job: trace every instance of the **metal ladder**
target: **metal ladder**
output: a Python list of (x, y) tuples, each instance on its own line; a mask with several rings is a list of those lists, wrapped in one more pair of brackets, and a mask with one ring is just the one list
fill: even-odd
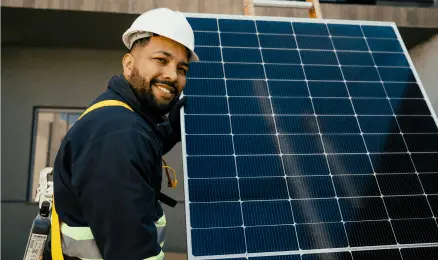
[(252, 16), (256, 14), (254, 10), (256, 6), (263, 7), (283, 7), (303, 9), (308, 9), (309, 17), (312, 18), (323, 19), (322, 14), (319, 2), (319, 0), (306, 0), (306, 2), (298, 1), (263, 0), (262, 0), (243, 0), (244, 15)]

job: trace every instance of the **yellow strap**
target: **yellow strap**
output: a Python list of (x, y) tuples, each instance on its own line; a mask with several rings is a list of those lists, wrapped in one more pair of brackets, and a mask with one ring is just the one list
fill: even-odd
[[(60, 225), (58, 215), (56, 211), (55, 206), (54, 198), (52, 198), (52, 221), (51, 244), (51, 252), (53, 260), (64, 260), (62, 251), (61, 238)], [(106, 106), (121, 106), (133, 111), (133, 109), (126, 104), (120, 101), (116, 100), (105, 100), (95, 104), (91, 106), (80, 116), (78, 120), (82, 118), (86, 114), (92, 111), (92, 110)]]

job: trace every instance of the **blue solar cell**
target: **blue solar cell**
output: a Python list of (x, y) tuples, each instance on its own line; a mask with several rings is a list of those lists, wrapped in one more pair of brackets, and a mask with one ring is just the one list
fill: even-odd
[(416, 172), (408, 154), (371, 154), (370, 157), (375, 173), (411, 173)]
[(230, 134), (231, 132), (230, 126), (229, 117), (225, 115), (223, 116), (215, 116), (187, 115), (185, 118), (185, 126), (186, 134)]
[(335, 154), (331, 155), (328, 155), (327, 158), (332, 175), (343, 174), (373, 174), (373, 169), (368, 157), (366, 154), (352, 154), (346, 155)]
[(278, 144), (277, 139), (275, 135), (234, 135), (234, 141), (235, 151), (236, 155), (241, 155), (262, 154), (278, 154), (279, 152)]
[(239, 178), (240, 190), (240, 195), (242, 200), (267, 200), (288, 199), (288, 194), (285, 179), (282, 177), (272, 177), (268, 178)]
[(233, 129), (233, 134), (276, 134), (274, 120), (272, 116), (231, 116), (232, 127)]
[[(414, 260), (418, 258), (426, 260), (434, 260), (438, 255), (438, 247), (434, 246), (435, 247), (431, 247), (411, 248), (405, 248), (400, 250), (402, 254), (404, 260)], [(436, 197), (438, 196), (433, 196)]]
[[(268, 201), (246, 202), (242, 203), (242, 208), (244, 220), (246, 226), (267, 225), (290, 224), (294, 223), (290, 204), (287, 200), (285, 201)], [(285, 183), (284, 178), (281, 182)]]
[(257, 63), (261, 63), (262, 61), (260, 52), (258, 49), (238, 48), (223, 48), (222, 50), (224, 63), (225, 62), (238, 62)]
[(187, 19), (189, 23), (194, 31), (213, 31), (218, 32), (217, 21), (216, 19), (206, 18), (200, 18), (188, 17)]
[(378, 51), (383, 52), (403, 52), (403, 50), (398, 40), (386, 39), (373, 39), (367, 38), (366, 40), (368, 44), (370, 50), (376, 52)]
[(184, 89), (184, 95), (218, 96), (224, 96), (226, 95), (225, 84), (223, 80), (215, 79), (192, 79), (188, 78), (186, 82), (186, 86)]
[(301, 260), (323, 260), (325, 259), (330, 260), (334, 259), (339, 260), (352, 260), (351, 253), (349, 252), (337, 252), (335, 253), (324, 253), (312, 254), (308, 254), (302, 255), (302, 256)]
[(429, 219), (417, 219), (395, 220), (391, 223), (393, 223), (394, 231), (400, 243), (404, 244), (423, 243), (434, 243), (438, 242), (438, 230), (436, 222), (431, 218)]
[[(438, 172), (438, 160), (436, 160), (436, 154), (432, 153), (418, 153), (414, 154), (411, 154), (412, 160), (416, 167), (416, 169), (419, 173), (432, 172)], [(437, 209), (438, 211), (438, 206)]]
[(188, 172), (188, 178), (205, 178), (228, 177), (236, 177), (236, 172), (234, 160), (232, 156), (225, 157), (209, 156), (188, 156), (187, 159), (187, 164), (189, 169), (192, 170)]
[(343, 79), (340, 68), (337, 66), (321, 66), (305, 65), (304, 67), (306, 75), (307, 80), (343, 80)]
[(390, 218), (394, 219), (417, 218), (432, 218), (433, 215), (428, 205), (428, 202), (426, 196), (397, 196), (395, 197), (385, 197), (384, 200), (388, 210), (388, 214)]
[(240, 177), (247, 177), (268, 176), (284, 176), (281, 159), (280, 156), (237, 156), (236, 158), (237, 170)]
[(358, 247), (359, 246), (366, 246), (389, 245), (395, 245), (396, 241), (393, 232), (391, 228), (391, 223), (386, 220), (381, 221), (377, 221), (355, 222), (346, 222), (345, 227), (349, 240), (350, 246)]
[(225, 63), (224, 65), (226, 78), (233, 79), (264, 79), (265, 77), (263, 67), (261, 64), (243, 64), (229, 63)]
[[(186, 139), (187, 139), (186, 149), (188, 155), (233, 155), (233, 149), (231, 136), (227, 135), (210, 135), (206, 136), (200, 135), (187, 135)], [(204, 145), (209, 143), (209, 146)]]
[(352, 100), (356, 113), (359, 115), (393, 115), (393, 113), (390, 104), (387, 99), (356, 99), (358, 98), (352, 99)]
[(237, 32), (256, 33), (256, 30), (254, 21), (248, 20), (242, 20), (224, 19), (220, 19), (218, 20), (219, 24), (219, 30), (222, 32)]
[(378, 70), (383, 81), (388, 81), (409, 82), (416, 82), (416, 79), (413, 73), (410, 68), (389, 68), (379, 67)]
[(345, 80), (350, 81), (366, 81), (370, 82), (371, 81), (380, 81), (380, 78), (378, 73), (375, 67), (353, 67), (343, 66), (342, 69), (345, 79)]
[(307, 133), (318, 133), (318, 127), (316, 119), (314, 116), (276, 116), (275, 121), (276, 119), (277, 130), (279, 134), (286, 134)]
[(286, 175), (290, 176), (311, 175), (329, 175), (329, 171), (326, 160), (324, 155), (283, 155), (283, 162)]
[(309, 81), (308, 84), (310, 91), (312, 97), (348, 97), (347, 89), (344, 83), (345, 82), (331, 82), (313, 81)]
[(381, 220), (389, 218), (386, 212), (384, 203), (382, 198), (378, 197), (364, 197), (362, 198), (340, 198), (339, 203), (344, 221), (352, 221), (375, 220)]
[(301, 51), (300, 53), (303, 65), (304, 64), (319, 64), (334, 65), (338, 65), (338, 61), (337, 61), (335, 53), (332, 51)]
[(394, 116), (381, 116), (377, 117), (371, 116), (358, 116), (358, 120), (362, 131), (364, 133), (399, 133), (400, 131)]
[[(192, 251), (193, 255), (198, 256), (207, 255), (234, 254), (243, 253), (246, 251), (245, 246), (245, 237), (243, 227), (239, 227), (237, 228), (207, 229), (195, 229), (191, 230), (192, 247)], [(215, 243), (211, 243), (211, 241), (218, 241)], [(233, 241), (233, 243), (229, 243), (228, 241)], [(207, 237), (210, 239), (205, 239)]]
[(268, 21), (256, 21), (256, 24), (258, 33), (279, 34), (287, 34), (292, 35), (292, 27), (290, 22), (286, 22)]
[(259, 35), (260, 47), (265, 48), (279, 48), (294, 49), (297, 47), (295, 41), (294, 37), (290, 35), (271, 35), (261, 34)]
[(338, 197), (353, 197), (374, 196), (380, 196), (379, 186), (378, 186), (376, 178), (374, 175), (337, 175), (333, 177), (333, 181)]
[(351, 97), (359, 97), (380, 98), (386, 98), (386, 94), (384, 89), (381, 83), (375, 83), (353, 82), (348, 82), (347, 85), (349, 92)]
[(434, 117), (428, 116), (398, 116), (397, 119), (400, 126), (401, 131), (404, 133), (438, 133), (438, 128), (436, 123), (433, 118)]
[(299, 48), (302, 49), (326, 50), (333, 50), (333, 45), (329, 37), (323, 37), (303, 36), (296, 36), (296, 40)]
[(321, 141), (319, 135), (280, 135), (279, 138), (281, 150), (282, 154), (314, 154), (323, 153), (323, 149)]
[(268, 98), (253, 98), (247, 97), (249, 98), (230, 97), (229, 100), (229, 105), (231, 114), (272, 114), (272, 111), (270, 102)]
[(363, 37), (363, 34), (361, 29), (360, 26), (356, 25), (336, 24), (327, 24), (329, 31), (331, 36), (338, 36), (357, 37)]
[(303, 81), (282, 81), (270, 80), (268, 83), (271, 96), (276, 97), (276, 96), (281, 97), (309, 97), (309, 94), (307, 86), (305, 82)]
[(321, 23), (307, 23), (293, 22), (292, 24), (294, 31), (295, 35), (316, 35), (321, 36), (325, 35), (328, 36), (329, 34), (328, 30), (326, 25)]
[(381, 192), (384, 195), (423, 195), (424, 193), (422, 189), (421, 184), (416, 174), (389, 174), (385, 175), (376, 175), (380, 186)]
[(257, 47), (259, 46), (257, 36), (254, 34), (246, 34), (244, 38), (242, 35), (237, 33), (220, 33), (221, 44), (222, 46), (241, 47)]
[(251, 257), (248, 259), (253, 260), (301, 260), (300, 255), (285, 255), (281, 256), (277, 256), (259, 257)]
[(404, 67), (409, 66), (409, 64), (404, 54), (394, 53), (372, 53), (376, 65), (379, 66), (397, 66)]
[(272, 98), (272, 104), (274, 112), (277, 115), (297, 115), (314, 114), (313, 111), (311, 102), (309, 98)]
[(360, 133), (360, 129), (359, 128), (355, 117), (351, 116), (318, 116), (318, 121), (321, 132), (321, 133), (325, 134), (336, 133)]
[(194, 32), (196, 46), (219, 46), (219, 38), (218, 33), (204, 32)]
[(370, 66), (374, 66), (374, 63), (372, 57), (370, 53), (364, 52), (345, 52), (339, 51), (341, 52), (337, 52), (337, 56), (341, 65), (351, 65)]
[[(342, 223), (321, 223), (317, 224), (311, 224), (297, 225), (296, 227), (299, 241), (301, 249), (312, 249), (333, 248), (344, 247), (348, 246), (348, 243)], [(325, 235), (326, 239), (320, 240), (314, 237), (320, 237)]]
[(295, 222), (300, 224), (305, 223), (310, 223), (333, 222), (340, 222), (342, 219), (338, 207), (336, 199), (311, 199), (309, 200), (292, 200), (291, 202), (294, 215)]
[(336, 37), (332, 37), (333, 44), (336, 50), (341, 51), (339, 50), (350, 51), (368, 51), (368, 49), (367, 42), (362, 38), (350, 38)]
[(223, 72), (222, 65), (221, 63), (208, 63), (198, 62), (200, 63), (195, 63), (191, 64), (190, 68), (187, 74), (187, 78), (223, 78), (224, 76)]
[(193, 228), (201, 228), (224, 227), (232, 227), (241, 226), (242, 224), (241, 212), (240, 203), (232, 202), (227, 203), (190, 203), (190, 212), (191, 216), (190, 223)]
[(204, 62), (207, 61), (214, 61), (219, 62), (221, 61), (221, 57), (220, 48), (216, 47), (197, 47), (196, 50), (196, 52), (200, 60)]
[(268, 79), (293, 80), (304, 80), (304, 76), (302, 68), (302, 66), (298, 65), (279, 65), (265, 64), (266, 75)]
[(366, 153), (367, 151), (364, 145), (362, 137), (359, 134), (355, 135), (336, 135), (324, 135), (322, 136), (325, 149), (327, 153)]
[(362, 29), (365, 36), (365, 37), (370, 38), (397, 38), (397, 37), (392, 27), (384, 26), (373, 26), (361, 25)]
[(403, 137), (399, 134), (365, 134), (363, 136), (367, 146), (367, 151), (375, 153), (387, 153), (408, 152), (404, 142)]
[(407, 147), (410, 152), (437, 152), (438, 150), (438, 135), (436, 134), (406, 134), (403, 136), (406, 142)]
[[(259, 252), (264, 252), (285, 251), (298, 250), (297, 240), (294, 226), (290, 225), (285, 226), (266, 226), (250, 227), (246, 228), (246, 235), (248, 250), (248, 252), (252, 253)], [(261, 236), (264, 239), (260, 239)]]
[(274, 63), (295, 64), (300, 64), (300, 58), (297, 50), (288, 50), (268, 49), (262, 49), (263, 59), (265, 63)]
[(425, 100), (421, 99), (391, 99), (390, 102), (394, 111), (395, 115), (430, 115), (430, 111), (428, 106)]
[(423, 95), (417, 83), (388, 83), (384, 82), (384, 87), (389, 98), (423, 98)]
[(354, 112), (351, 103), (349, 99), (341, 98), (332, 99), (326, 98), (315, 98), (313, 99), (312, 99), (316, 114), (321, 115), (354, 115)]
[(228, 114), (227, 99), (224, 97), (201, 97), (187, 96), (187, 103), (184, 108), (185, 114)]
[(235, 201), (239, 201), (239, 195), (237, 179), (235, 178), (225, 178), (221, 179), (189, 179), (189, 198), (191, 202), (216, 202)]
[(231, 96), (269, 96), (267, 85), (265, 80), (227, 80), (227, 87), (228, 95)]
[[(289, 192), (291, 199), (298, 199), (321, 198), (335, 198), (335, 193), (332, 182), (330, 176), (313, 176), (309, 177), (307, 176), (305, 177), (288, 177), (287, 180), (288, 184)], [(305, 193), (301, 188), (306, 187)]]

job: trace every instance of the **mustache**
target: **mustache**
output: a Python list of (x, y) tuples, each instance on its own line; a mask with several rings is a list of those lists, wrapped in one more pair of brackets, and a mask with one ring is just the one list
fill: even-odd
[(176, 86), (175, 86), (174, 82), (162, 80), (154, 79), (152, 80), (151, 80), (150, 84), (153, 85), (157, 83), (169, 86), (170, 87), (175, 91), (173, 92), (177, 92)]

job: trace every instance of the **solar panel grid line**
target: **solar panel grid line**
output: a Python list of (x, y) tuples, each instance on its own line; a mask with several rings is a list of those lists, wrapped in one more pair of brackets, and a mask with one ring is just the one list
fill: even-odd
[[(235, 153), (236, 155), (235, 149), (235, 145), (234, 141), (233, 134), (231, 119), (231, 115), (230, 106), (228, 98), (227, 85), (226, 80), (225, 81), (225, 90), (227, 101), (228, 113), (230, 125), (231, 135), (232, 144), (233, 148), (234, 166), (236, 167), (236, 178), (239, 179), (239, 175), (237, 171), (237, 165), (236, 158)], [(237, 180), (237, 185), (238, 190), (239, 198), (238, 202), (240, 203), (240, 210), (242, 225), (244, 227), (244, 223), (242, 204), (242, 199), (239, 180), (238, 182)], [(225, 69), (223, 60), (223, 54), (222, 47), (221, 38), (219, 35), (219, 46), (221, 54), (222, 65), (224, 76), (224, 80), (225, 78)], [(245, 250), (246, 252), (248, 247), (246, 233), (244, 228), (243, 231), (243, 237), (245, 246)], [(219, 19), (217, 19), (218, 32), (220, 36), (219, 23)]]
[[(377, 117), (384, 118), (390, 116), (390, 115), (396, 118), (400, 116), (411, 116), (415, 115), (417, 119), (422, 117), (427, 118), (432, 117), (436, 122), (436, 116), (432, 110), (431, 115), (423, 114), (421, 110), (416, 109), (420, 114), (414, 114), (406, 110), (402, 110), (402, 114), (395, 115), (393, 105), (401, 104), (400, 103), (397, 98), (389, 97), (387, 92), (385, 90), (385, 95), (387, 96), (386, 100), (393, 100), (397, 102), (393, 103), (388, 103), (389, 107), (391, 108), (392, 114), (388, 113), (373, 115), (373, 113), (364, 115), (362, 114), (358, 115), (354, 112), (356, 119), (358, 125), (361, 126), (357, 118), (364, 118), (374, 116), (372, 117)], [(315, 112), (315, 108), (313, 104), (313, 99), (317, 100), (321, 97), (313, 97), (309, 87), (308, 82), (343, 82), (346, 86), (347, 92), (349, 87), (347, 84), (350, 82), (370, 82), (381, 83), (384, 89), (385, 85), (389, 83), (388, 79), (398, 79), (390, 82), (397, 83), (401, 83), (400, 79), (393, 76), (389, 76), (383, 81), (377, 68), (381, 67), (383, 66), (379, 66), (373, 65), (379, 75), (380, 82), (377, 78), (373, 78), (373, 81), (348, 81), (344, 80), (344, 81), (339, 80), (337, 81), (329, 80), (325, 79), (320, 81), (316, 80), (305, 80), (308, 90), (311, 95), (312, 99), (310, 100), (312, 104), (313, 112)], [(371, 167), (373, 167), (373, 162), (370, 156), (373, 155), (386, 154), (390, 155), (394, 154), (406, 154), (406, 152), (394, 152), (392, 149), (391, 152), (380, 152), (382, 153), (377, 152), (375, 153), (371, 151), (366, 153), (367, 154), (361, 153), (354, 153), (350, 152), (346, 153), (327, 153), (323, 155), (326, 157), (327, 164), (329, 164), (328, 159), (327, 161), (327, 156), (332, 155), (344, 154), (347, 155), (362, 154), (367, 155), (370, 162)], [(409, 156), (417, 154), (423, 155), (430, 154), (436, 154), (435, 150), (429, 147), (429, 148), (423, 144), (423, 146), (415, 148), (409, 155)], [(364, 140), (366, 139), (373, 140), (372, 142), (379, 142), (379, 135), (370, 135), (374, 133), (369, 131), (366, 133), (362, 133), (362, 130), (360, 130), (362, 139), (365, 147), (369, 141)], [(284, 253), (288, 253), (295, 254), (295, 251), (291, 252), (282, 252), (278, 254), (275, 252), (253, 253), (248, 253), (241, 255), (237, 256), (245, 256), (249, 257), (256, 256), (263, 256), (280, 255)], [(312, 136), (312, 133), (303, 133), (299, 134), (289, 133), (284, 134), (282, 133), (278, 134), (278, 128), (275, 131), (277, 135), (275, 135), (278, 143), (279, 149), (282, 149), (279, 141), (279, 137), (284, 136), (284, 137), (289, 136)], [(408, 195), (402, 194), (392, 195), (389, 193), (391, 195), (381, 195), (381, 199), (388, 198), (393, 198), (397, 199), (400, 197), (406, 197), (419, 198), (419, 196), (415, 194), (414, 195), (406, 194)], [(237, 157), (258, 157), (258, 156), (262, 157), (266, 155), (279, 155), (276, 153), (272, 154), (238, 154)], [(232, 137), (233, 141), (235, 137), (252, 135), (250, 136), (269, 136), (269, 134), (259, 134), (255, 133), (245, 134), (234, 134), (233, 132)], [(236, 160), (236, 155), (234, 150), (234, 154), (230, 156), (229, 154), (223, 155), (199, 155), (200, 157), (204, 156), (208, 156), (215, 157), (213, 156), (224, 157), (229, 156), (234, 158), (235, 166), (237, 170), (238, 166)], [(265, 78), (265, 79), (269, 85), (269, 81), (266, 74), (265, 65), (278, 64), (291, 64), (291, 63), (262, 63), (262, 66)], [(230, 97), (228, 92), (226, 94), (228, 109), (228, 115), (230, 119), (230, 127), (232, 127), (233, 123), (231, 120), (230, 108), (230, 104), (228, 101)], [(326, 249), (316, 249), (311, 251), (305, 250), (300, 250), (300, 254), (305, 253), (314, 252), (319, 253), (324, 251)], [(391, 176), (391, 174), (384, 171), (376, 173), (373, 169), (373, 175), (384, 176)], [(409, 138), (408, 142), (412, 142), (414, 140), (415, 134), (421, 134), (419, 133), (411, 132), (408, 133), (412, 136), (406, 135), (406, 138), (410, 137)], [(348, 114), (342, 115), (338, 114), (334, 115), (326, 114), (327, 118), (333, 118), (341, 116), (352, 116), (352, 114)], [(289, 200), (285, 201), (293, 201), (316, 200), (317, 198), (302, 199), (298, 199), (292, 198), (291, 200), (289, 195)], [(237, 114), (243, 116), (250, 116), (248, 117), (255, 116), (253, 117), (264, 115), (271, 115), (269, 114), (249, 114), (243, 113), (245, 114)], [(338, 133), (331, 135), (335, 137), (338, 136), (354, 136), (354, 134), (342, 133)], [(311, 155), (315, 155), (315, 153), (299, 153), (297, 154), (292, 153), (288, 154), (281, 154), (284, 155), (305, 155), (303, 156)], [(374, 249), (378, 249), (380, 246), (368, 246), (362, 247), (360, 249), (361, 250)], [(350, 101), (352, 107), (354, 108), (355, 104), (352, 100), (359, 100), (362, 98), (356, 95)], [(336, 174), (339, 176), (344, 176), (348, 177), (349, 176), (366, 175), (368, 174)], [(272, 102), (271, 93), (269, 93), (270, 109), (273, 112), (274, 107)], [(218, 259), (223, 258), (235, 257), (232, 255), (226, 255), (222, 256), (217, 256)], [(300, 113), (298, 114), (292, 114), (294, 115), (289, 114), (281, 115), (284, 116), (304, 116)], [(428, 99), (426, 97), (425, 103), (427, 104), (426, 106), (430, 111), (430, 104)], [(406, 247), (412, 247), (412, 244), (405, 244), (407, 245), (398, 246), (399, 249)], [(419, 77), (418, 76), (413, 68), (414, 76), (414, 81), (411, 83), (416, 83), (415, 79)], [(301, 79), (297, 80), (291, 79), (286, 79), (283, 81), (292, 81), (297, 82), (302, 81)], [(232, 95), (233, 98), (237, 98), (244, 99), (246, 96), (240, 96)], [(376, 97), (372, 97), (373, 100), (385, 100), (385, 98)], [(409, 144), (403, 137), (403, 142), (405, 147), (407, 148)], [(343, 211), (338, 202), (338, 210), (341, 215)], [(422, 183), (419, 177), (417, 170), (414, 171), (417, 173), (417, 179), (419, 179), (419, 184), (422, 186)], [(240, 208), (241, 212), (242, 222), (244, 221), (243, 215), (244, 213), (241, 206)], [(260, 41), (259, 34), (256, 34), (257, 36), (258, 45), (261, 46)], [(334, 100), (328, 96), (327, 98), (322, 98), (319, 100)], [(303, 70), (303, 73), (305, 73), (304, 66), (309, 64), (304, 64), (300, 63)], [(364, 66), (359, 66), (349, 65), (345, 68), (352, 67), (366, 67)], [(410, 220), (419, 219), (428, 219), (426, 218), (421, 218), (411, 217)], [(336, 248), (335, 251), (343, 251), (345, 248)], [(406, 66), (390, 66), (385, 67), (398, 67), (411, 68)], [(423, 98), (416, 97), (409, 99), (416, 100), (420, 100)], [(407, 175), (411, 175), (411, 173), (401, 173), (397, 172), (397, 174), (402, 175), (406, 174)], [(322, 223), (338, 223), (334, 222), (327, 221), (329, 222), (316, 222), (317, 224)], [(259, 48), (261, 57), (263, 57), (263, 53), (262, 48)], [(272, 176), (257, 176), (258, 179), (264, 177), (268, 178)], [(224, 66), (222, 66), (225, 77), (226, 77), (226, 71)], [(286, 177), (283, 160), (282, 163), (283, 171)], [(344, 225), (344, 231), (347, 239), (348, 239), (348, 235), (346, 231)], [(425, 173), (424, 169), (426, 169), (425, 166), (421, 166), (422, 168), (422, 173)], [(211, 259), (211, 257), (207, 256), (205, 258), (201, 257), (200, 259)], [(354, 197), (342, 197), (341, 199), (356, 198)], [(329, 37), (331, 41), (332, 45), (334, 45), (332, 38), (337, 38), (333, 37)], [(322, 132), (326, 136), (330, 136), (330, 133)], [(425, 190), (423, 186), (422, 189), (422, 195), (425, 194)], [(306, 175), (307, 177), (314, 176), (323, 176), (321, 175)], [(411, 156), (410, 159), (412, 164), (415, 162)], [(222, 65), (230, 62), (224, 62), (222, 56)], [(236, 64), (245, 64), (245, 62), (236, 62)], [(332, 185), (336, 192), (336, 188), (332, 180)], [(386, 213), (389, 218), (389, 213), (385, 206)], [(329, 66), (324, 66), (319, 64), (316, 66), (325, 67), (331, 67)], [(421, 92), (425, 92), (421, 85), (420, 88)], [(344, 221), (349, 224), (350, 222), (354, 223), (356, 221)], [(392, 231), (396, 239), (394, 230), (392, 226), (391, 227)], [(252, 79), (245, 79), (237, 78), (240, 80), (254, 80)], [(240, 177), (240, 179), (250, 179), (247, 177)], [(433, 210), (429, 202), (428, 203), (430, 210)], [(341, 73), (343, 74), (342, 68), (345, 66), (339, 66), (341, 69)], [(297, 235), (296, 237), (297, 243), (299, 243), (299, 239)], [(227, 78), (222, 78), (226, 84)], [(216, 114), (205, 114), (207, 116), (211, 116)], [(289, 178), (295, 178), (295, 176), (286, 176)], [(245, 245), (247, 253), (248, 252), (248, 247), (249, 246)], [(187, 134), (187, 136), (197, 135), (195, 134)], [(390, 220), (399, 220), (398, 218), (393, 218)], [(370, 49), (368, 42), (367, 44), (368, 51)], [(410, 66), (412, 66), (411, 62), (412, 61), (408, 60)], [(388, 248), (388, 245), (386, 245), (381, 248)], [(359, 248), (356, 248), (350, 251), (359, 250)], [(280, 48), (272, 48), (272, 50), (277, 50)], [(321, 141), (324, 145), (324, 140), (322, 137)], [(368, 196), (361, 196), (357, 198), (363, 198)], [(253, 200), (245, 200), (245, 202), (250, 202)], [(391, 92), (394, 96), (397, 92)], [(400, 123), (397, 122), (398, 127), (400, 128)], [(320, 128), (319, 130), (318, 134), (322, 133)], [(294, 214), (294, 212), (291, 207), (291, 213)], [(219, 27), (219, 20), (215, 20), (218, 24)], [(382, 111), (375, 110), (380, 114)], [(297, 45), (296, 39), (295, 34), (294, 39)], [(202, 94), (200, 97), (204, 96), (205, 97), (209, 97)], [(402, 98), (399, 100), (406, 100), (406, 98)], [(392, 245), (389, 245), (389, 249), (393, 247)], [(221, 52), (222, 55), (222, 46), (220, 46)], [(350, 99), (351, 97), (350, 92), (348, 95)], [(277, 123), (275, 123), (275, 128), (277, 128)], [(199, 156), (195, 154), (189, 156)], [(183, 147), (187, 147), (186, 146), (183, 142)], [(362, 34), (364, 34), (363, 30), (361, 28)], [(238, 115), (233, 113), (232, 117), (233, 116)], [(393, 134), (394, 138), (399, 135), (394, 135)], [(225, 91), (228, 90), (226, 85)], [(398, 224), (400, 229), (401, 225), (402, 224)], [(267, 91), (269, 92), (270, 90), (268, 87)], [(364, 97), (365, 101), (368, 97)], [(399, 136), (395, 139), (399, 140)], [(434, 244), (426, 244), (430, 246)], [(288, 98), (295, 98), (293, 97), (285, 97)], [(342, 101), (342, 98), (337, 99)], [(372, 68), (373, 66), (366, 66)], [(238, 181), (237, 183), (239, 186), (240, 184)], [(327, 24), (324, 25), (328, 28)], [(363, 38), (367, 41), (366, 37)], [(205, 134), (198, 134), (201, 135), (207, 135)], [(294, 228), (295, 232), (298, 231)], [(350, 38), (356, 38), (355, 36)], [(300, 50), (298, 48), (294, 50)], [(335, 50), (334, 53), (338, 53)], [(363, 53), (367, 53), (364, 50)], [(189, 115), (195, 115), (194, 113)], [(404, 132), (400, 132), (401, 135)], [(327, 169), (330, 171), (330, 167)], [(288, 188), (287, 184), (286, 186), (287, 190)], [(289, 190), (286, 192), (289, 194)], [(272, 201), (271, 199), (266, 201)], [(431, 211), (431, 212), (433, 216), (433, 211)], [(337, 57), (338, 62), (339, 64), (339, 60)], [(375, 64), (374, 58), (373, 63)], [(357, 221), (360, 222), (365, 222), (363, 221)], [(270, 225), (265, 225), (266, 226), (272, 226)], [(395, 30), (397, 34), (399, 33)], [(393, 88), (391, 91), (395, 90)], [(425, 133), (430, 133), (426, 131)], [(356, 131), (352, 133), (357, 133)], [(186, 164), (186, 159), (184, 163)], [(196, 179), (195, 177), (191, 179)], [(197, 203), (202, 203), (201, 201)], [(209, 203), (214, 203), (213, 201)], [(409, 59), (409, 56), (406, 57)], [(297, 64), (298, 63), (293, 63), (293, 64)], [(379, 192), (382, 194), (382, 191)], [(190, 225), (187, 226), (190, 228)], [(344, 52), (340, 52), (341, 54)], [(307, 114), (310, 116), (311, 114)], [(235, 149), (233, 146), (233, 150)], [(431, 173), (435, 173), (434, 171)], [(376, 182), (378, 181), (376, 178)], [(414, 245), (414, 247), (418, 245)], [(259, 80), (260, 78), (256, 79)], [(240, 187), (239, 192), (240, 194)], [(411, 243), (413, 242), (406, 242)], [(181, 114), (184, 115), (184, 113)], [(347, 38), (349, 37), (344, 37)], [(361, 37), (356, 37), (359, 38)], [(253, 48), (256, 49), (258, 48)], [(257, 64), (259, 63), (254, 63)], [(332, 66), (335, 67), (337, 66)], [(429, 132), (432, 133), (434, 132)], [(234, 147), (234, 142), (233, 145)], [(380, 191), (380, 186), (379, 189)], [(254, 200), (257, 201), (259, 200)], [(435, 223), (436, 225), (436, 220)], [(349, 251), (351, 250), (346, 250)]]
[[(360, 130), (362, 139), (368, 154), (368, 157), (370, 161), (371, 167), (373, 167), (374, 177), (376, 178), (376, 182), (381, 196), (383, 196), (382, 190), (378, 181), (371, 157), (369, 155), (369, 151), (367, 146), (367, 142), (366, 142), (361, 130)], [(388, 221), (389, 221), (393, 236), (397, 244), (399, 244), (390, 216), (386, 202), (383, 199), (383, 203), (387, 217)], [(351, 98), (347, 85), (346, 86), (348, 94), (350, 97), (351, 104), (355, 113), (355, 115), (359, 128), (361, 128), (361, 126), (359, 120), (357, 119), (357, 115), (355, 109), (354, 104), (351, 100)], [(383, 82), (381, 77), (380, 76), (379, 72), (376, 67), (377, 72), (379, 75), (380, 80), (383, 86)], [(362, 28), (362, 26), (360, 26), (360, 28), (365, 39), (366, 40), (364, 32)], [(345, 77), (341, 68), (341, 72), (345, 81)], [(373, 63), (375, 64), (374, 58), (371, 56), (372, 60), (373, 58)], [(400, 257), (402, 257), (401, 251), (399, 251)], [(338, 55), (335, 53), (338, 60), (339, 63), (339, 60)], [(327, 30), (330, 31), (330, 30), (327, 25)], [(367, 46), (370, 51), (368, 44), (367, 42)], [(385, 91), (386, 96), (388, 97), (388, 96)], [(393, 110), (394, 116), (395, 114)]]
[[(269, 97), (273, 120), (276, 134), (276, 138), (278, 146), (279, 148), (280, 146), (280, 141), (278, 135), (278, 130), (275, 116), (274, 109), (272, 102), (271, 95), (269, 87), (267, 89)], [(289, 188), (287, 184), (287, 177), (285, 169), (284, 163), (281, 152), (280, 150), (280, 156), (281, 164), (284, 176), (284, 179), (286, 183), (286, 189), (290, 202), (290, 195)], [(292, 209), (291, 205), (289, 202), (292, 218), (294, 222), (293, 225), (295, 233), (296, 243), (297, 241), (297, 247), (300, 248), (300, 244), (299, 242), (297, 230), (296, 231), (295, 224), (296, 224), (295, 219), (294, 213)], [(264, 74), (266, 82), (268, 82), (265, 65), (264, 64), (263, 54), (259, 37), (257, 37), (260, 51), (260, 53), (262, 60), (262, 64), (264, 72)], [(256, 29), (256, 33), (258, 34), (257, 24), (255, 22), (254, 24)]]
[[(331, 178), (331, 182), (335, 195), (337, 206), (340, 214), (343, 230), (344, 231), (347, 244), (347, 247), (351, 246), (350, 245), (350, 244), (345, 226), (344, 221), (339, 203), (338, 197), (336, 191), (335, 184), (334, 186), (333, 178)], [(316, 122), (318, 130), (324, 153), (325, 159), (328, 166), (329, 163), (327, 157), (326, 149), (323, 140), (319, 123), (317, 118), (316, 117)], [(311, 94), (310, 89), (307, 80), (306, 71), (305, 71), (300, 51), (298, 48), (298, 55), (299, 55), (305, 80), (306, 80), (306, 85), (309, 92)], [(316, 116), (316, 112), (314, 104), (310, 95), (312, 107), (315, 116)], [(298, 45), (296, 35), (293, 35), (294, 39), (298, 47)], [(329, 167), (329, 176), (332, 177), (331, 169)], [(295, 30), (292, 23), (291, 22), (292, 31), (295, 32)], [(297, 238), (298, 240), (298, 235)]]
[[(437, 226), (438, 229), (438, 224), (436, 216), (434, 215), (432, 207), (426, 195), (426, 193), (420, 178), (414, 162), (412, 158), (411, 153), (409, 150), (409, 148), (405, 138), (403, 134), (402, 133), (402, 138), (405, 145), (408, 150), (409, 157), (415, 170), (415, 172), (416, 174), (422, 190), (426, 198), (427, 203), (431, 213), (432, 213), (432, 217), (434, 218), (435, 225)], [(400, 125), (398, 121), (397, 117), (395, 117), (395, 121), (396, 121), (398, 127), (400, 128)], [(390, 104), (391, 108), (393, 111), (393, 113), (395, 113), (394, 108), (393, 109), (391, 102)], [(429, 110), (434, 111), (430, 104), (429, 105)], [(382, 79), (378, 70), (377, 72), (381, 80), (383, 80)], [(420, 82), (418, 75), (415, 75), (418, 82), (419, 80)], [(414, 66), (411, 64), (410, 64), (414, 71), (415, 71)], [(387, 94), (385, 88), (384, 89), (386, 96)], [(373, 62), (375, 63), (374, 59), (373, 57)], [(426, 100), (428, 100), (427, 97)], [(396, 31), (398, 30), (393, 30)]]

